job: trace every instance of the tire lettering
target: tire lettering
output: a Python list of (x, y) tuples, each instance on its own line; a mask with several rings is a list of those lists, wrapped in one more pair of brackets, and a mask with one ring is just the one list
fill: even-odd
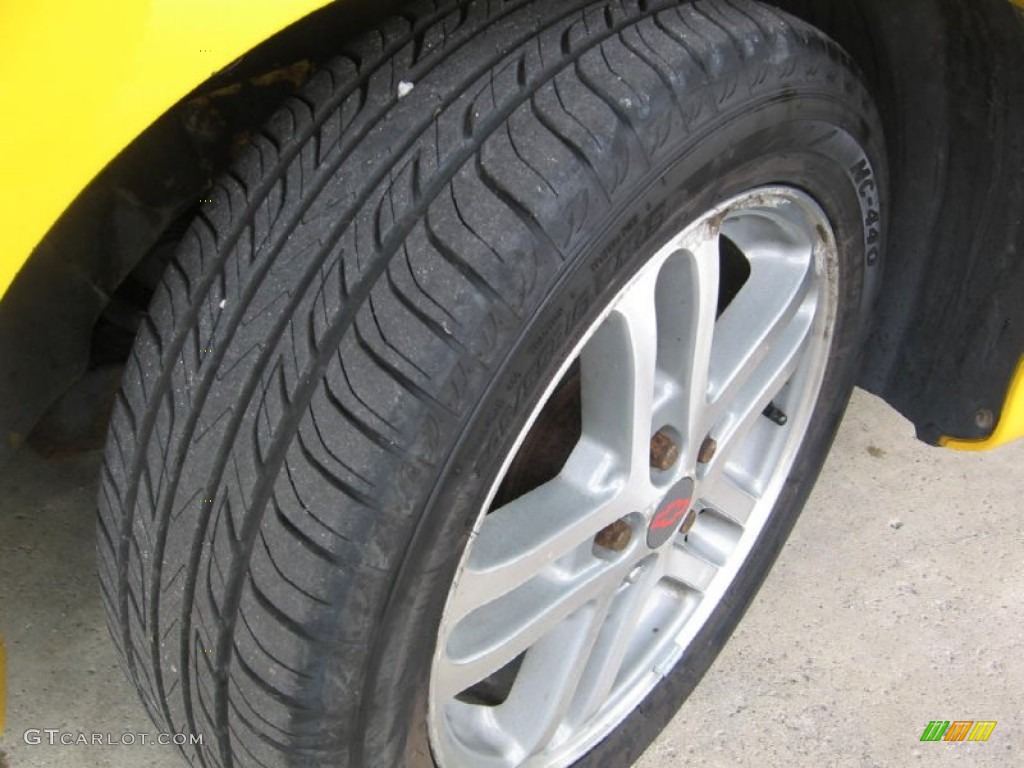
[(849, 167), (848, 171), (861, 199), (864, 212), (864, 232), (866, 247), (865, 260), (868, 267), (876, 266), (880, 259), (880, 250), (881, 230), (879, 226), (881, 219), (881, 214), (878, 205), (877, 185), (872, 169), (866, 157)]

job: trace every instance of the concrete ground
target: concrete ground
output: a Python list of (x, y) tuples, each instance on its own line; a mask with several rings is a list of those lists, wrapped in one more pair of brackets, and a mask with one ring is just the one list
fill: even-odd
[[(791, 541), (743, 624), (701, 686), (640, 763), (641, 768), (753, 766), (868, 767), (881, 766), (1024, 766), (1024, 527), (1022, 520), (1024, 442), (987, 455), (957, 455), (915, 443), (909, 426), (876, 399), (858, 392), (824, 474)], [(0, 631), (6, 639), (8, 660), (8, 712), (6, 733), (0, 743), (0, 767), (174, 768), (182, 764), (171, 746), (48, 746), (24, 744), (24, 730), (50, 728), (73, 732), (154, 733), (142, 708), (121, 674), (108, 641), (93, 570), (93, 515), (98, 457), (94, 454), (48, 464), (25, 450), (0, 473)], [(929, 720), (996, 720), (998, 725), (987, 743), (922, 743), (918, 740)]]

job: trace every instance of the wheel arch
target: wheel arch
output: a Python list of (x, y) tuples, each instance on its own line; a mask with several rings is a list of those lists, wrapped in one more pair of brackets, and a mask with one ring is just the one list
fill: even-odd
[[(258, 129), (282, 101), (297, 90), (323, 61), (346, 39), (376, 23), (401, 4), (398, 0), (308, 0), (285, 11), (254, 7), (253, 14), (267, 13), (269, 20), (248, 27), (276, 29), (275, 21), (297, 19), (203, 80), (151, 122), (134, 139), (130, 133), (109, 148), (113, 158), (100, 157), (101, 170), (78, 191), (34, 247), (37, 232), (20, 248), (26, 230), (35, 232), (26, 220), (25, 231), (11, 231), (0, 266), (0, 462), (10, 456), (39, 423), (44, 414), (93, 369), (123, 360), (161, 266), (168, 262), (173, 243), (202, 204), (203, 194), (230, 162), (250, 131)], [(88, 384), (85, 396), (77, 394), (44, 431), (43, 450), (61, 452), (99, 445), (118, 373), (107, 371)], [(13, 181), (39, 170), (9, 157)], [(77, 166), (67, 171), (76, 191), (85, 178)], [(161, 93), (182, 93), (180, 78)], [(18, 190), (5, 183), (3, 193), (15, 198)], [(161, 22), (174, 26), (180, 17), (172, 15)], [(124, 27), (141, 33), (139, 20)], [(194, 68), (194, 62), (183, 54), (184, 66)], [(84, 419), (75, 414), (85, 409), (93, 415)], [(177, 34), (178, 41), (193, 40), (186, 34)], [(109, 32), (111, 42), (118, 42), (117, 34)]]

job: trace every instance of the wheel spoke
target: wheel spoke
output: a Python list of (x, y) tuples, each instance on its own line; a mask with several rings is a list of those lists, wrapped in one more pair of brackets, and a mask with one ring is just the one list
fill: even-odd
[(743, 527), (747, 525), (758, 499), (756, 495), (748, 490), (738, 479), (733, 478), (725, 464), (716, 465), (716, 471), (711, 472), (702, 483), (699, 497), (702, 504), (713, 508), (730, 520)]
[(576, 448), (559, 476), (485, 516), (474, 537), (473, 547), (462, 578), (449, 607), (449, 615), (456, 621), (474, 610), (517, 589), (581, 546), (590, 542), (599, 531), (622, 516), (623, 507), (619, 499), (619, 487), (607, 481), (609, 458), (604, 448), (584, 439)]
[(717, 446), (714, 457), (701, 473), (706, 477), (727, 463), (744, 437), (762, 415), (766, 408), (797, 371), (807, 344), (816, 313), (816, 303), (812, 299), (805, 302), (798, 312), (778, 335), (771, 347), (761, 358), (756, 376), (747, 376), (744, 386), (736, 392), (729, 402), (723, 404), (717, 415), (717, 424), (711, 432)]
[(508, 699), (497, 710), (496, 719), (517, 735), (517, 740), (527, 753), (536, 754), (548, 745), (565, 719), (589, 663), (596, 643), (614, 600), (615, 592), (610, 590), (600, 598), (584, 606), (531, 647), (524, 660)]
[(711, 583), (718, 572), (718, 567), (698, 555), (682, 544), (674, 546), (665, 554), (665, 577), (677, 583), (703, 593), (709, 588)]
[[(751, 266), (751, 274), (746, 284), (719, 320), (717, 325), (710, 369), (709, 392), (712, 403), (708, 410), (708, 428), (716, 421), (720, 413), (760, 372), (764, 362), (784, 340), (796, 316), (805, 305), (816, 284), (810, 244), (793, 248), (793, 253), (750, 242), (745, 253)], [(749, 240), (753, 239), (746, 229), (731, 227), (730, 234), (738, 239), (742, 248), (745, 240), (737, 234), (747, 234)]]
[(498, 600), (488, 603), (467, 616), (452, 629), (444, 653), (444, 662), (434, 680), (445, 697), (454, 696), (486, 678), (514, 660), (577, 610), (615, 590), (617, 584), (625, 575), (623, 563), (612, 565), (597, 559), (590, 567), (569, 577), (558, 577), (552, 574), (542, 574)]
[(702, 513), (693, 528), (686, 537), (686, 541), (676, 549), (681, 552), (671, 564), (678, 576), (678, 580), (701, 592), (707, 591), (715, 572), (707, 568), (707, 563), (715, 569), (724, 567), (730, 559), (736, 547), (742, 539), (744, 529), (725, 516), (712, 509), (706, 509)]
[[(641, 274), (622, 297), (585, 347), (581, 355), (582, 427), (583, 436), (607, 447), (622, 458), (622, 470), (628, 475), (630, 488), (642, 496), (649, 483), (649, 459), (657, 351), (658, 328), (655, 301), (656, 269)], [(609, 407), (610, 403), (623, 404), (619, 407)]]
[(588, 662), (585, 674), (581, 678), (569, 717), (573, 725), (577, 727), (593, 716), (611, 693), (622, 666), (631, 642), (635, 639), (640, 618), (649, 599), (664, 573), (664, 557), (655, 557), (649, 563), (638, 567), (639, 572), (624, 589), (617, 594), (598, 636)]
[(708, 387), (717, 314), (720, 276), (719, 227), (715, 222), (708, 222), (680, 240), (662, 270), (657, 289), (658, 322), (661, 330), (658, 341), (658, 382), (656, 404), (655, 428), (668, 424), (677, 424), (683, 437), (683, 453), (694, 456), (705, 435), (704, 414), (707, 408)]

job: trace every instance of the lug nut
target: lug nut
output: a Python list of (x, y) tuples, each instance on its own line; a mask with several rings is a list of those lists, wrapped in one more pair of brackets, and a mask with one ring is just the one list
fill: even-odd
[(660, 430), (651, 438), (650, 449), (650, 463), (653, 468), (663, 471), (671, 469), (678, 461), (680, 453), (678, 445), (666, 434), (664, 430)]
[(691, 508), (684, 517), (678, 531), (680, 534), (684, 535), (688, 534), (693, 527), (697, 519), (697, 511)]
[(623, 518), (606, 527), (597, 534), (594, 541), (596, 545), (605, 549), (616, 552), (621, 552), (625, 550), (630, 543), (632, 538), (632, 528)]
[(717, 450), (717, 442), (709, 436), (706, 437), (701, 446), (698, 456), (698, 462), (702, 464), (709, 464), (715, 455)]

